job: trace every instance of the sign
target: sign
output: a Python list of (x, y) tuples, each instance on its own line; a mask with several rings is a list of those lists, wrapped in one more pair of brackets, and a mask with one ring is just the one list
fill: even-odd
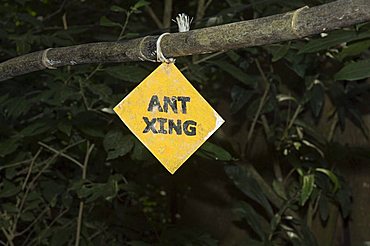
[(113, 109), (126, 125), (163, 165), (172, 175), (225, 121), (218, 114), (196, 90), (176, 67), (173, 63), (163, 63), (146, 78)]

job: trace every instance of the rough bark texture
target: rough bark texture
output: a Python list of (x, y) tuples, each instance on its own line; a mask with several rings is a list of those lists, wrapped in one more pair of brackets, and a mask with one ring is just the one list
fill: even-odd
[[(161, 45), (165, 57), (176, 57), (207, 53), (244, 47), (257, 46), (300, 38), (363, 22), (370, 21), (370, 0), (338, 0), (331, 3), (310, 8), (306, 8), (282, 14), (257, 19), (200, 29), (182, 33), (174, 33), (163, 37)], [(74, 46), (50, 49), (47, 56), (53, 67), (82, 64), (136, 61), (156, 58), (155, 44), (158, 36), (149, 36), (142, 38), (120, 42), (106, 42), (85, 44)], [(35, 71), (45, 69), (42, 60), (43, 51), (39, 51), (11, 59), (0, 64), (0, 81)]]

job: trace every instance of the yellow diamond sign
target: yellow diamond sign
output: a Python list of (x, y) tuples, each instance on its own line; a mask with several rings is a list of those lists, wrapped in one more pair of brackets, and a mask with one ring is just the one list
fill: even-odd
[(196, 90), (188, 81), (172, 62), (169, 64), (163, 63), (145, 79), (113, 109), (125, 124), (136, 136), (153, 154), (172, 175), (205, 141), (222, 125), (224, 121), (218, 114)]

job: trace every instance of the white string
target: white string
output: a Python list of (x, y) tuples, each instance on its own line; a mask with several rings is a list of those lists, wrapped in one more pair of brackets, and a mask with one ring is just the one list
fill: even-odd
[(42, 58), (41, 60), (42, 64), (46, 67), (44, 68), (52, 69), (56, 69), (56, 67), (53, 67), (53, 63), (47, 58), (47, 55), (48, 51), (52, 49), (53, 48), (49, 48), (45, 50), (44, 51), (42, 54)]
[[(179, 32), (185, 32), (190, 30), (190, 25), (193, 19), (194, 18), (189, 19), (191, 18), (187, 15), (183, 13), (181, 14), (180, 14), (176, 17), (176, 21), (174, 20), (173, 20), (178, 26)], [(156, 45), (157, 61), (160, 62), (172, 63), (176, 61), (175, 60), (174, 58), (167, 58), (163, 55), (160, 44), (162, 39), (164, 36), (170, 34), (168, 33), (164, 33), (160, 35), (157, 40)]]
[(190, 30), (190, 24), (192, 23), (193, 19), (194, 18), (189, 19), (191, 18), (187, 15), (183, 13), (182, 14), (178, 14), (178, 17), (177, 15), (176, 20), (171, 20), (174, 21), (178, 26), (179, 33), (180, 32), (185, 32)]
[(162, 34), (158, 37), (158, 38), (156, 42), (156, 46), (157, 60), (158, 62), (162, 62), (171, 63), (175, 62), (175, 59), (173, 58), (167, 58), (163, 55), (160, 44), (163, 37), (166, 35), (171, 34), (169, 33), (164, 33)]

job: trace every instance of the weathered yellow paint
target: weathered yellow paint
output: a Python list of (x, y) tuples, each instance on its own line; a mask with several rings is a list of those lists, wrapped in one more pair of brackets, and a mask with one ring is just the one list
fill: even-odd
[[(224, 121), (218, 114), (196, 90), (188, 81), (172, 62), (169, 64), (163, 63), (146, 78), (128, 95), (113, 109), (125, 124), (136, 136), (153, 154), (172, 175), (203, 143), (222, 125)], [(168, 98), (172, 99), (172, 106), (177, 105), (177, 114), (168, 103)], [(169, 120), (175, 123), (178, 131), (175, 131), (172, 123), (171, 134), (169, 128)], [(179, 119), (181, 122), (181, 134), (178, 134), (179, 128)], [(189, 123), (187, 128), (184, 129), (184, 122)], [(167, 105), (165, 106), (164, 97), (167, 97)], [(155, 103), (150, 107), (149, 105), (151, 101)], [(190, 98), (187, 103), (184, 98)], [(186, 113), (183, 113), (185, 105)], [(143, 117), (146, 117), (146, 123)], [(148, 124), (149, 120), (152, 124)]]

